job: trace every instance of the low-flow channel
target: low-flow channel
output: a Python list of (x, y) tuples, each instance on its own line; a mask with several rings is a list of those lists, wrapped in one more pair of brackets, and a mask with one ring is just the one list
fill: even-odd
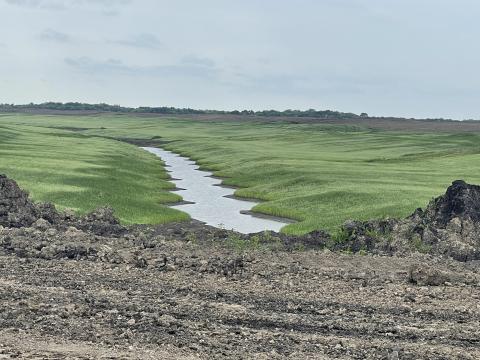
[(278, 231), (288, 223), (267, 218), (257, 217), (245, 213), (259, 203), (232, 198), (235, 189), (222, 186), (221, 180), (213, 177), (211, 172), (199, 170), (199, 166), (193, 161), (177, 154), (160, 148), (148, 147), (143, 147), (143, 149), (160, 157), (164, 162), (173, 182), (178, 189), (174, 191), (183, 197), (183, 203), (170, 206), (174, 208), (186, 212), (194, 219), (204, 222), (209, 225), (221, 228), (230, 229), (243, 233), (253, 233), (267, 230)]

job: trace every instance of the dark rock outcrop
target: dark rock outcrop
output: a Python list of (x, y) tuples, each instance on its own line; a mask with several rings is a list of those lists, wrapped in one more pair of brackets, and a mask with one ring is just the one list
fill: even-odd
[(423, 247), (431, 253), (445, 255), (461, 261), (480, 259), (480, 186), (471, 185), (461, 180), (457, 180), (448, 188), (445, 194), (431, 201), (424, 211), (418, 210), (406, 220), (403, 226), (404, 233), (414, 239), (417, 245)]
[(37, 208), (29, 199), (28, 194), (19, 188), (16, 182), (8, 178), (4, 175), (0, 175), (0, 225), (7, 227), (22, 227), (29, 226), (37, 220), (39, 215), (39, 212)]
[(8, 178), (4, 175), (0, 175), (0, 225), (9, 228), (17, 228), (30, 227), (40, 219), (47, 221), (50, 225), (61, 226), (65, 228), (72, 226), (78, 229), (100, 236), (118, 236), (125, 233), (126, 229), (122, 226), (111, 208), (100, 208), (83, 216), (76, 216), (72, 211), (58, 212), (54, 205), (50, 203), (35, 203), (30, 200), (28, 193), (22, 190), (15, 181)]
[(430, 224), (435, 224), (436, 226), (446, 228), (451, 221), (456, 218), (475, 223), (480, 223), (480, 186), (467, 184), (464, 180), (455, 180), (445, 193), (446, 194), (435, 199), (429, 203), (425, 211), (418, 214), (423, 221)]

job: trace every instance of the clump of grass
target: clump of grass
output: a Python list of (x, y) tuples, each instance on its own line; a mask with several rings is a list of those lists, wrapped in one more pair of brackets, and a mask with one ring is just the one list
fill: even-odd
[(249, 250), (256, 250), (260, 248), (260, 241), (258, 237), (243, 237), (236, 233), (231, 233), (226, 240), (226, 246), (230, 248), (239, 253), (243, 253)]
[(264, 233), (246, 236), (242, 236), (236, 233), (233, 233), (229, 235), (226, 241), (226, 246), (240, 253), (243, 253), (247, 251), (262, 250), (268, 250), (273, 251), (283, 249), (284, 245), (280, 238), (272, 235), (269, 231), (265, 231)]
[(296, 245), (295, 243), (294, 250), (297, 251), (301, 252), (306, 251), (306, 248), (304, 244), (302, 243), (297, 243)]
[(363, 245), (357, 253), (358, 255), (362, 256), (366, 256), (368, 253), (367, 248), (364, 246)]
[(421, 253), (429, 253), (431, 250), (431, 245), (427, 244), (424, 243), (421, 238), (419, 234), (414, 234), (412, 238), (412, 242), (413, 248), (417, 251)]
[(341, 245), (347, 242), (350, 236), (347, 230), (342, 227), (336, 231), (331, 234), (331, 236), (330, 240), (327, 244), (328, 249), (329, 248), (334, 248), (339, 245)]
[(280, 250), (284, 248), (284, 244), (280, 238), (272, 234), (272, 232), (268, 231), (264, 231), (259, 238), (261, 246), (272, 251)]
[(371, 238), (376, 239), (382, 238), (385, 235), (374, 229), (367, 229), (364, 234)]

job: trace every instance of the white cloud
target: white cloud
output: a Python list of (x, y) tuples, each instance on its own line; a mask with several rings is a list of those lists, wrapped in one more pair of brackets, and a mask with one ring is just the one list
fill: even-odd
[(93, 6), (107, 8), (112, 8), (129, 4), (131, 3), (131, 0), (5, 0), (7, 4), (25, 7), (44, 9), (53, 10), (65, 10), (72, 7), (81, 6)]
[(219, 69), (208, 66), (192, 64), (187, 64), (181, 63), (177, 64), (159, 65), (144, 66), (136, 65), (129, 65), (118, 59), (109, 59), (102, 61), (92, 59), (88, 57), (80, 57), (78, 58), (66, 58), (65, 63), (76, 70), (92, 75), (99, 76), (108, 76), (115, 74), (133, 76), (142, 76), (164, 78), (196, 78), (213, 80), (219, 72)]
[(40, 39), (44, 41), (49, 41), (63, 43), (67, 43), (71, 41), (71, 40), (70, 36), (65, 33), (54, 30), (54, 29), (49, 28), (42, 31), (42, 32), (39, 36)]
[(143, 34), (138, 34), (130, 37), (130, 38), (122, 40), (117, 40), (109, 41), (109, 43), (137, 48), (155, 49), (159, 49), (163, 47), (162, 43), (154, 34), (146, 33), (141, 33)]

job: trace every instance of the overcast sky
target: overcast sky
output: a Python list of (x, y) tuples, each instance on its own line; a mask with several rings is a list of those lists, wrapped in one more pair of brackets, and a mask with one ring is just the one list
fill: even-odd
[(476, 0), (151, 0), (0, 0), (0, 102), (17, 103), (56, 101), (104, 102), (129, 106), (168, 106), (219, 109), (329, 109), (376, 115), (394, 115), (412, 117), (480, 118), (480, 2)]

